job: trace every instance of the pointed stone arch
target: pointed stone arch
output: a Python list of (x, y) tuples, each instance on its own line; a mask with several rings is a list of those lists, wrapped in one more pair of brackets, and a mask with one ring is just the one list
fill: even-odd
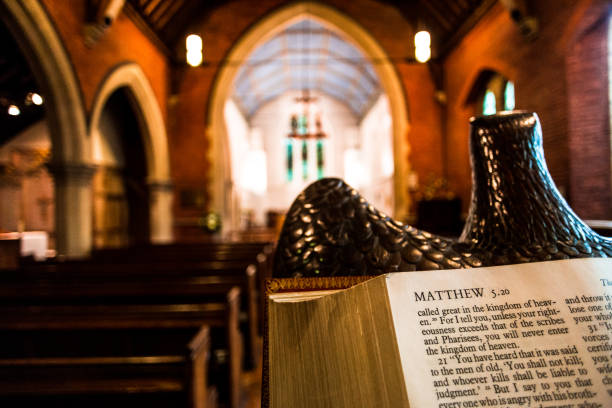
[(67, 52), (64, 47), (60, 37), (46, 11), (38, 0), (24, 1), (0, 0), (0, 16), (17, 41), (39, 84), (46, 100), (47, 120), (52, 146), (52, 161), (48, 167), (54, 175), (55, 197), (56, 249), (59, 255), (70, 257), (78, 257), (86, 255), (91, 250), (92, 234), (91, 201), (90, 186), (93, 170), (91, 158), (91, 146), (86, 129), (86, 116), (78, 81)]
[[(351, 18), (335, 9), (320, 3), (300, 1), (281, 8), (264, 17), (251, 27), (232, 48), (227, 57), (231, 61), (245, 60), (250, 52), (258, 45), (266, 41), (289, 24), (300, 18), (308, 17), (330, 26), (343, 33), (362, 50), (365, 55), (376, 60), (387, 60), (388, 56), (372, 35)], [(228, 142), (223, 113), (224, 104), (231, 94), (231, 86), (239, 68), (236, 64), (225, 64), (220, 70), (214, 83), (207, 116), (207, 136), (210, 141), (209, 156), (212, 176), (209, 177), (209, 188), (211, 195), (212, 209), (224, 209), (223, 219), (237, 218), (232, 213), (232, 183)], [(409, 165), (407, 160), (409, 148), (407, 138), (409, 126), (407, 104), (401, 81), (393, 64), (376, 64), (375, 69), (384, 91), (388, 96), (391, 116), (395, 167), (394, 180), (394, 193), (395, 197), (394, 216), (401, 220), (407, 215), (408, 203), (408, 188), (407, 184)]]
[(172, 240), (172, 192), (169, 165), (168, 144), (166, 128), (160, 108), (152, 88), (142, 69), (135, 63), (124, 63), (112, 69), (100, 86), (94, 100), (90, 117), (89, 134), (93, 144), (99, 136), (98, 132), (99, 122), (103, 109), (111, 95), (119, 89), (125, 89), (139, 124), (147, 167), (147, 183), (149, 188), (150, 228), (150, 238), (152, 242), (167, 242)]

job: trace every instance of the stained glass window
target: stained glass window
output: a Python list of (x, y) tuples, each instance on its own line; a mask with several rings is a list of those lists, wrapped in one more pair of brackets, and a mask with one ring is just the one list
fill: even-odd
[(496, 100), (495, 95), (492, 90), (487, 90), (484, 97), (483, 104), (483, 114), (486, 115), (492, 115), (496, 113)]
[(319, 139), (318, 139), (316, 144), (317, 162), (317, 179), (319, 179), (323, 178), (324, 174), (324, 150), (323, 140)]
[(507, 81), (504, 92), (504, 110), (514, 110), (515, 108), (515, 92), (514, 85), (512, 81)]
[(303, 180), (307, 180), (308, 178), (308, 145), (306, 140), (303, 140), (302, 143), (301, 153), (302, 159), (302, 174)]
[(307, 134), (308, 132), (308, 120), (306, 115), (299, 115), (298, 120), (298, 134), (303, 135)]
[(293, 143), (291, 139), (287, 139), (286, 142), (286, 171), (287, 181), (290, 182), (293, 180)]

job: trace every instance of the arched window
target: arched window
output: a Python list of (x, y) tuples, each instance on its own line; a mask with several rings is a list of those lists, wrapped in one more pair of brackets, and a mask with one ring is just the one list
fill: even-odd
[(515, 88), (514, 83), (496, 72), (490, 71), (484, 71), (481, 75), (473, 90), (474, 94), (479, 102), (481, 113), (484, 115), (491, 115), (500, 111), (515, 110)]
[(301, 145), (302, 170), (302, 177), (304, 181), (308, 180), (308, 147), (307, 140), (302, 140)]
[(484, 97), (482, 113), (485, 115), (491, 115), (495, 114), (497, 110), (496, 107), (496, 98), (494, 92), (490, 90), (487, 90)]
[(515, 96), (514, 83), (511, 81), (507, 81), (506, 84), (504, 92), (504, 110), (514, 110), (515, 108)]
[(287, 138), (286, 141), (286, 178), (287, 182), (291, 182), (293, 179), (293, 142), (291, 138)]
[(323, 141), (322, 139), (318, 139), (316, 143), (317, 165), (317, 179), (319, 179), (323, 178), (324, 174), (324, 146)]

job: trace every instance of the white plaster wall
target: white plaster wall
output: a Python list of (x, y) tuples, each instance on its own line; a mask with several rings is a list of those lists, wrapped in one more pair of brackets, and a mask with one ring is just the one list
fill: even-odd
[(230, 151), (232, 178), (234, 185), (238, 187), (243, 185), (242, 178), (242, 165), (246, 159), (247, 153), (250, 147), (249, 132), (250, 132), (249, 125), (234, 101), (230, 99), (225, 102), (224, 111), (225, 121), (227, 128)]
[[(233, 101), (228, 100), (225, 106), (225, 116), (230, 142), (233, 179), (242, 214), (251, 211), (257, 224), (264, 224), (266, 211), (286, 212), (297, 195), (317, 178), (316, 165), (316, 145), (314, 140), (309, 142), (309, 159), (308, 180), (302, 179), (301, 141), (293, 141), (293, 182), (287, 182), (286, 161), (286, 151), (287, 135), (290, 130), (290, 115), (297, 110), (295, 99), (300, 92), (288, 92), (264, 105), (247, 121)], [(335, 99), (324, 95), (314, 93), (321, 116), (322, 126), (328, 137), (324, 142), (325, 177), (336, 177), (355, 181), (354, 185), (367, 200), (389, 215), (393, 214), (393, 177), (394, 173), (392, 127), (388, 98), (382, 94), (360, 122), (347, 107)], [(267, 192), (260, 196), (247, 191), (243, 176), (249, 150), (257, 147), (262, 142), (267, 161)], [(345, 151), (357, 148), (357, 159), (348, 167), (345, 162)], [(357, 180), (354, 174), (347, 174), (345, 169), (361, 165), (363, 176)]]
[[(238, 227), (245, 228), (247, 220), (246, 219), (250, 217), (252, 221), (258, 224), (264, 224), (265, 210), (262, 206), (262, 198), (250, 191), (252, 186), (249, 186), (249, 174), (245, 174), (249, 171), (248, 165), (249, 151), (254, 147), (252, 137), (253, 130), (250, 127), (248, 122), (234, 101), (230, 99), (224, 104), (224, 115), (227, 131), (229, 143), (231, 176), (233, 191), (231, 195), (233, 201), (231, 210), (234, 214), (233, 219), (239, 220)], [(265, 173), (266, 169), (256, 169)]]
[[(310, 165), (308, 172), (308, 178), (305, 182), (302, 177), (301, 166), (301, 141), (293, 141), (293, 179), (291, 183), (287, 182), (286, 169), (286, 149), (287, 135), (290, 131), (290, 118), (292, 113), (296, 111), (296, 105), (295, 98), (301, 95), (298, 91), (292, 91), (284, 94), (262, 106), (250, 120), (250, 125), (262, 133), (264, 148), (267, 153), (268, 173), (268, 188), (264, 205), (266, 209), (283, 212), (287, 210), (297, 195), (308, 185), (316, 180), (316, 146), (314, 141), (309, 142), (308, 160)], [(351, 143), (350, 139), (358, 133), (358, 120), (349, 109), (337, 100), (312, 91), (311, 95), (318, 98), (316, 102), (321, 113), (322, 127), (329, 137), (324, 141), (324, 177), (343, 177), (343, 152)]]
[(394, 204), (393, 199), (393, 186), (394, 160), (392, 134), (392, 126), (388, 98), (383, 94), (378, 98), (361, 122), (359, 130), (360, 146), (365, 172), (368, 176), (359, 189), (360, 193), (377, 208), (390, 215), (393, 213)]

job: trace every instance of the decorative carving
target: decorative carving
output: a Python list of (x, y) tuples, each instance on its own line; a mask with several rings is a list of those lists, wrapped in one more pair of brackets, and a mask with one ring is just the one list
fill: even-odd
[(0, 165), (0, 176), (3, 176), (19, 178), (23, 176), (36, 176), (42, 171), (49, 161), (51, 156), (50, 149), (48, 148), (28, 148), (21, 147), (11, 149), (9, 153), (10, 157), (9, 161)]
[(305, 291), (328, 290), (345, 289), (363, 282), (373, 277), (369, 276), (336, 276), (334, 277), (300, 278), (277, 278), (267, 279), (265, 283), (266, 285), (265, 290), (266, 294), (293, 291)]
[(351, 187), (339, 179), (323, 179), (312, 184), (297, 197), (287, 214), (276, 253), (274, 277), (295, 277), (369, 275), (398, 271), (463, 268), (581, 257), (612, 257), (612, 241), (595, 233), (574, 214), (556, 188), (547, 169), (543, 155), (541, 127), (536, 113), (513, 112), (490, 116), (477, 117), (471, 120), (470, 141), (473, 185), (472, 200), (468, 218), (461, 237), (456, 241), (433, 235), (392, 219), (373, 207)]

